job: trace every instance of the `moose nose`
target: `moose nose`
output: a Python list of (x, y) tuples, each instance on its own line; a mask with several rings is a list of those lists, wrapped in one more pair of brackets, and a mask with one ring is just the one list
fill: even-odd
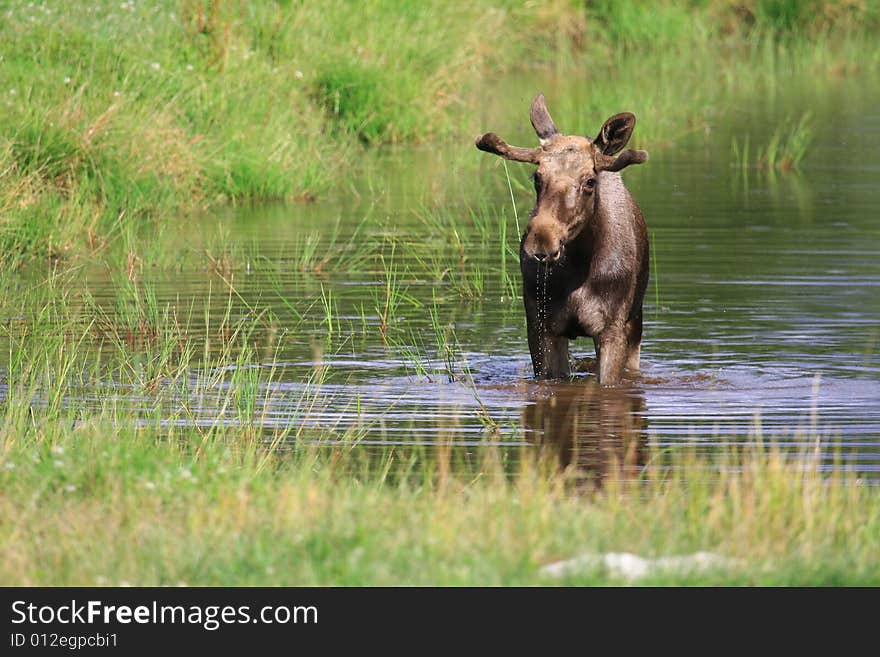
[(533, 257), (540, 263), (552, 263), (558, 260), (560, 256), (560, 250), (558, 249), (554, 251), (549, 253), (545, 252), (534, 252)]

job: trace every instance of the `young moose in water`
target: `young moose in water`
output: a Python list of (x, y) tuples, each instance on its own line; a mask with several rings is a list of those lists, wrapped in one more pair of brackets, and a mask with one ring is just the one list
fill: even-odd
[(629, 165), (646, 162), (648, 153), (624, 148), (633, 132), (636, 117), (628, 112), (609, 117), (595, 139), (559, 133), (548, 112), (543, 94), (539, 94), (531, 105), (530, 119), (542, 145), (533, 149), (510, 146), (494, 133), (487, 133), (476, 140), (477, 148), (511, 160), (538, 165), (534, 177), (537, 200), (521, 243), (520, 256), (529, 345), (536, 378), (561, 378), (570, 374), (568, 340), (583, 336), (592, 336), (596, 351), (599, 381), (605, 386), (619, 382), (624, 369), (638, 371), (642, 330), (642, 303), (648, 280), (649, 252), (646, 227), (639, 208), (623, 183), (619, 172)]

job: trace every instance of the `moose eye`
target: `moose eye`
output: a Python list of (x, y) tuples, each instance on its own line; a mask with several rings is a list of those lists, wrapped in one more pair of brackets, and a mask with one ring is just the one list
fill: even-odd
[(585, 183), (585, 185), (588, 190), (592, 190), (595, 186), (595, 178), (588, 178)]

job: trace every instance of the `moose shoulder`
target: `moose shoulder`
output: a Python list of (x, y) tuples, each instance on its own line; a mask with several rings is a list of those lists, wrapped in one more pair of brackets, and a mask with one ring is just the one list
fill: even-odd
[(536, 378), (558, 378), (570, 375), (568, 340), (583, 336), (592, 336), (596, 351), (599, 381), (607, 386), (618, 382), (625, 368), (635, 372), (639, 369), (643, 300), (648, 281), (649, 253), (646, 227), (639, 207), (626, 188), (619, 172), (629, 165), (646, 162), (647, 152), (628, 149), (620, 153), (631, 137), (636, 116), (626, 112), (607, 119), (595, 139), (559, 133), (548, 112), (543, 94), (537, 95), (532, 104), (530, 118), (541, 144), (537, 148), (512, 147), (494, 133), (484, 134), (475, 141), (478, 149), (512, 160), (538, 165), (533, 177), (537, 198), (519, 248), (530, 352)]

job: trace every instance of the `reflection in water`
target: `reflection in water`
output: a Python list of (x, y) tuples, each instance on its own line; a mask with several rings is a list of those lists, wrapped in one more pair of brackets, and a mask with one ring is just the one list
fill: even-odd
[(644, 393), (638, 388), (612, 388), (600, 386), (593, 380), (565, 383), (536, 384), (529, 388), (528, 399), (522, 413), (522, 422), (525, 433), (544, 448), (557, 452), (561, 468), (571, 470), (579, 486), (601, 487), (607, 477), (621, 481), (638, 477), (646, 462), (647, 442)]

